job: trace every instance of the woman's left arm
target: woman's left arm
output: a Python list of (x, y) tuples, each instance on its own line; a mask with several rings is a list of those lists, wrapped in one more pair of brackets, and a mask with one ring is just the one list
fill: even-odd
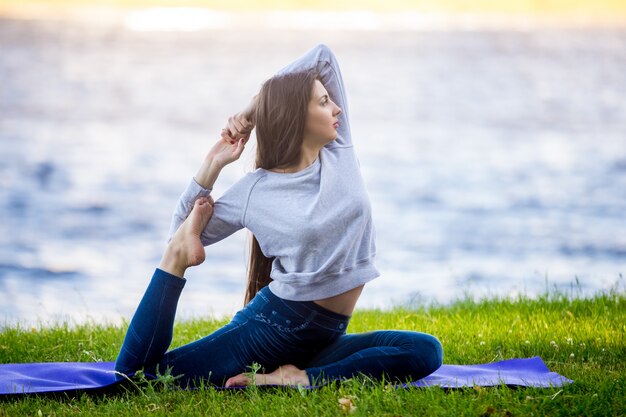
[(339, 121), (338, 136), (335, 142), (341, 146), (352, 146), (351, 133), (349, 123), (349, 114), (346, 91), (338, 62), (332, 50), (326, 44), (319, 44), (291, 63), (279, 70), (277, 74), (281, 74), (315, 69), (320, 75), (322, 83), (329, 93), (331, 99), (343, 110), (339, 115)]
[[(348, 147), (352, 146), (351, 133), (349, 123), (349, 113), (346, 93), (341, 72), (336, 57), (330, 48), (323, 44), (319, 44), (291, 63), (279, 70), (276, 75), (309, 70), (315, 70), (319, 73), (322, 83), (327, 90), (331, 98), (342, 110), (338, 117), (339, 124), (337, 140), (332, 142), (336, 146)], [(247, 141), (256, 122), (253, 118), (257, 103), (258, 96), (254, 96), (244, 110), (230, 117), (226, 128), (222, 130), (221, 136), (227, 142), (233, 143), (242, 138)]]

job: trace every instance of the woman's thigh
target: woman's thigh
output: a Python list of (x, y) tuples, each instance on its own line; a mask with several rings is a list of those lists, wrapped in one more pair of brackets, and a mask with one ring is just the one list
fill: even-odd
[(252, 350), (247, 347), (253, 344), (250, 339), (251, 328), (249, 321), (238, 313), (230, 323), (203, 338), (171, 350), (165, 354), (158, 364), (148, 369), (148, 372), (158, 372), (163, 373), (167, 368), (171, 368), (171, 374), (179, 377), (178, 382), (184, 385), (193, 384), (201, 380), (207, 381), (211, 384), (222, 385), (228, 377), (246, 371), (246, 365), (251, 365), (253, 355), (247, 355)]
[(343, 335), (322, 350), (306, 364), (306, 368), (315, 368), (316, 372), (326, 373), (334, 378), (341, 376), (350, 377), (358, 373), (362, 373), (378, 377), (383, 374), (400, 377), (410, 376), (416, 378), (424, 376), (434, 371), (441, 365), (443, 354), (440, 342), (432, 335), (413, 331), (386, 330), (363, 333)]
[[(172, 375), (181, 375), (179, 382), (184, 385), (191, 384), (201, 379), (215, 385), (223, 385), (226, 379), (243, 372), (249, 371), (253, 364), (258, 364), (269, 373), (281, 365), (289, 363), (302, 367), (324, 346), (332, 339), (314, 323), (316, 318), (294, 314), (283, 306), (277, 306), (266, 300), (258, 300), (236, 314), (230, 323), (209, 335), (201, 339), (167, 352), (159, 363), (157, 368), (162, 374), (169, 366), (172, 370)], [(155, 366), (147, 371), (156, 372)], [(330, 337), (335, 338), (334, 332)]]

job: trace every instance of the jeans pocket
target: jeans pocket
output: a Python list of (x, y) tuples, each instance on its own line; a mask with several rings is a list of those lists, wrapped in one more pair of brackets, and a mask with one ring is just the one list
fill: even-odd
[(291, 315), (275, 309), (267, 309), (269, 310), (255, 312), (254, 316), (254, 320), (261, 322), (282, 333), (286, 333), (293, 334), (302, 330), (309, 326), (310, 321), (297, 315)]

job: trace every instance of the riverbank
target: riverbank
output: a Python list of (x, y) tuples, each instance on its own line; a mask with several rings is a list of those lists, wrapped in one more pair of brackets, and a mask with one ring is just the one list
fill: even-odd
[[(520, 297), (514, 300), (492, 299), (480, 301), (458, 301), (450, 305), (385, 311), (359, 310), (354, 314), (349, 331), (358, 332), (389, 328), (423, 331), (434, 334), (441, 340), (445, 350), (444, 364), (465, 364), (489, 362), (517, 357), (541, 356), (550, 369), (574, 380), (573, 384), (551, 389), (478, 388), (449, 391), (438, 389), (410, 389), (390, 390), (382, 384), (368, 384), (358, 380), (309, 392), (295, 390), (267, 391), (251, 388), (243, 392), (232, 393), (215, 391), (183, 392), (164, 388), (157, 383), (134, 391), (112, 396), (93, 397), (86, 395), (66, 399), (26, 398), (2, 403), (0, 415), (168, 415), (277, 415), (326, 416), (347, 414), (352, 403), (354, 415), (508, 415), (622, 415), (626, 409), (626, 339), (626, 296), (624, 292), (609, 291), (590, 298), (573, 299), (561, 294), (544, 295), (535, 299)], [(54, 326), (25, 328), (16, 327), (6, 328), (0, 333), (0, 363), (49, 361), (114, 361), (125, 331), (125, 327), (97, 324), (88, 324), (75, 327), (59, 324)], [(216, 329), (226, 321), (209, 319), (176, 323), (173, 347), (192, 341)]]

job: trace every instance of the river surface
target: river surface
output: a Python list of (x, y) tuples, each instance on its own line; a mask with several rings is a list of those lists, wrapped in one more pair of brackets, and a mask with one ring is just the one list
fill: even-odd
[[(117, 322), (132, 315), (165, 246), (171, 213), (179, 196), (230, 114), (240, 110), (266, 77), (319, 42), (327, 43), (337, 54), (346, 81), (355, 144), (373, 207), (377, 236), (377, 265), (383, 275), (366, 286), (359, 307), (446, 303), (462, 297), (535, 296), (556, 289), (576, 297), (623, 287), (626, 268), (626, 30), (596, 27), (584, 29), (537, 27), (509, 29), (338, 30), (336, 26), (311, 29), (197, 28), (191, 31), (159, 30), (125, 24), (100, 25), (74, 21), (4, 19), (0, 21), (0, 323)], [(231, 315), (243, 303), (247, 233), (241, 232), (207, 249), (207, 262), (191, 271), (179, 307), (179, 318)], [(253, 166), (253, 146), (249, 146), (241, 160), (224, 171), (216, 187), (216, 197)]]

